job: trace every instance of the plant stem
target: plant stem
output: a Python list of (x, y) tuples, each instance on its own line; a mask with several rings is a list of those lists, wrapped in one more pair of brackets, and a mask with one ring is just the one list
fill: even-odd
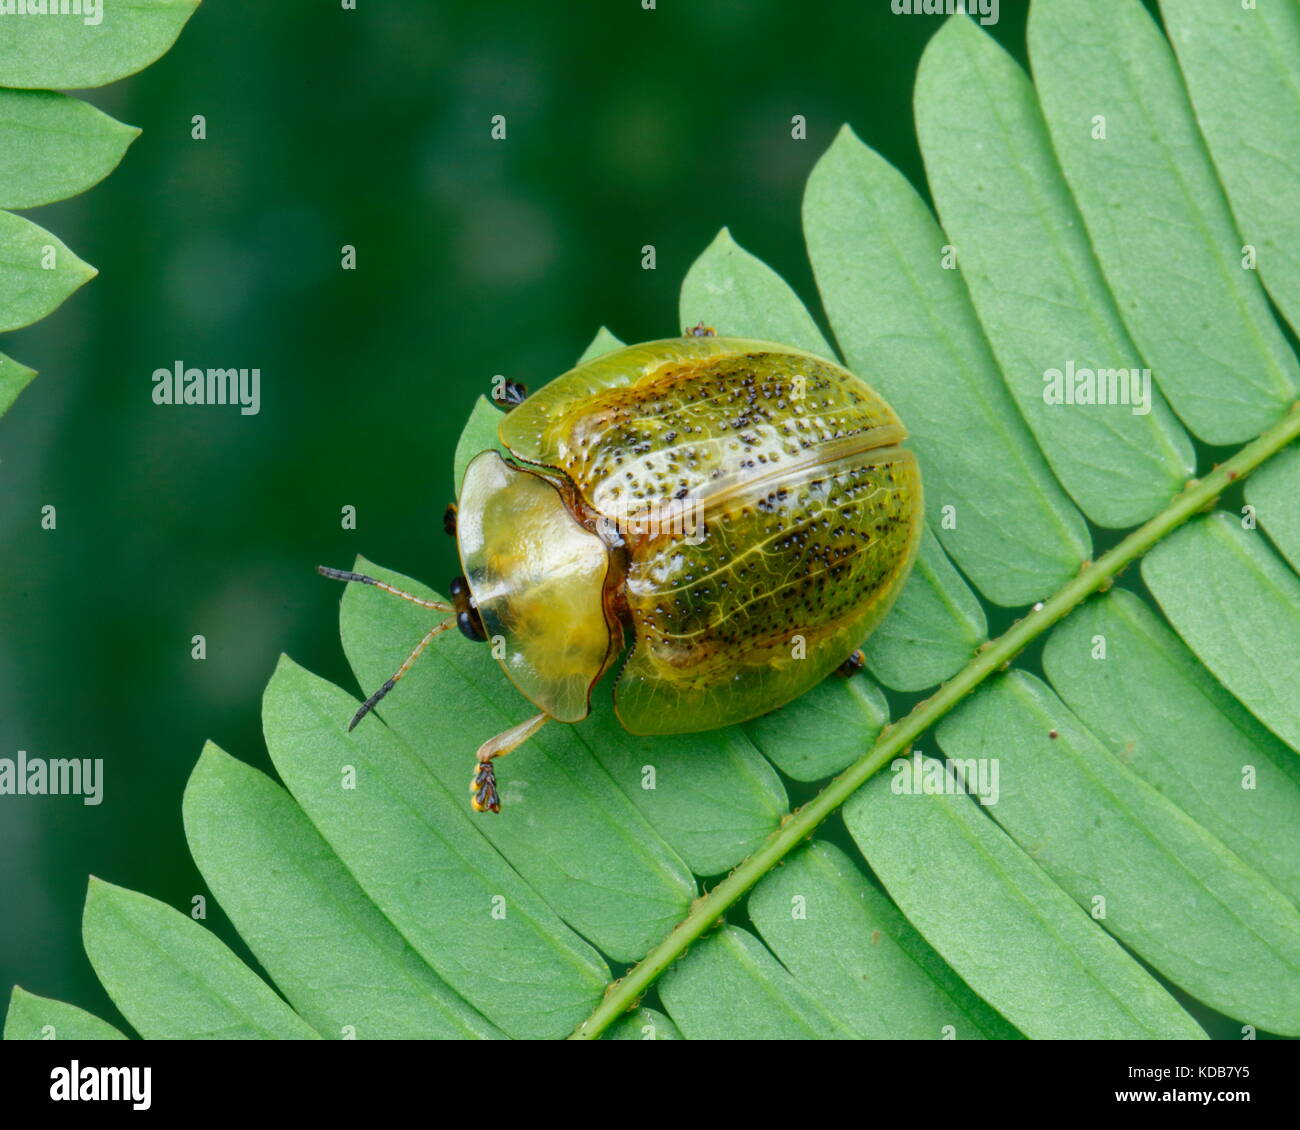
[(1283, 418), (1202, 479), (1191, 481), (1170, 505), (1092, 563), (1041, 605), (1037, 605), (999, 638), (981, 647), (968, 665), (898, 722), (884, 727), (867, 753), (832, 781), (807, 804), (784, 817), (779, 827), (716, 887), (695, 901), (688, 915), (625, 976), (608, 987), (601, 1002), (569, 1039), (595, 1039), (622, 1014), (632, 1008), (656, 978), (790, 851), (805, 839), (868, 779), (924, 733), (988, 677), (1007, 666), (1023, 648), (1093, 593), (1108, 587), (1122, 570), (1196, 513), (1211, 506), (1226, 487), (1244, 477), (1300, 435), (1300, 406), (1297, 402)]

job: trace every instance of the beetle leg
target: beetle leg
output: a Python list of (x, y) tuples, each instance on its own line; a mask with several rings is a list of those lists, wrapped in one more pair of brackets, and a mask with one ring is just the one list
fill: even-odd
[(491, 401), (508, 412), (524, 402), (528, 395), (527, 385), (508, 379), (501, 382), (494, 382), (491, 394)]
[(550, 716), (543, 712), (507, 730), (483, 743), (477, 752), (477, 766), (470, 785), (472, 795), (472, 807), (479, 812), (489, 811), (500, 812), (500, 800), (496, 785), (495, 769), (492, 763), (495, 758), (508, 754), (537, 732)]
[(865, 667), (865, 655), (862, 649), (855, 649), (837, 669), (837, 673), (845, 677), (850, 677)]

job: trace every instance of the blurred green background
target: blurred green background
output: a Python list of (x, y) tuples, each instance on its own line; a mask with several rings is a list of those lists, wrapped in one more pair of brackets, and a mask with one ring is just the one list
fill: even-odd
[[(88, 872), (185, 907), (205, 889), (184, 843), (179, 798), (205, 739), (269, 771), (259, 727), (260, 694), (280, 652), (354, 690), (336, 635), (340, 587), (313, 574), (317, 562), (348, 566), (357, 552), (443, 587), (458, 568), (440, 518), (451, 491), (451, 450), (465, 415), (496, 373), (536, 386), (569, 367), (602, 323), (628, 342), (679, 333), (676, 295), (682, 275), (722, 225), (815, 302), (799, 224), (804, 179), (844, 121), (925, 191), (910, 109), (913, 71), (940, 17), (892, 15), (888, 0), (663, 0), (650, 12), (638, 0), (479, 2), (361, 0), (352, 12), (333, 0), (251, 4), (206, 0), (171, 52), (146, 72), (88, 97), (143, 132), (119, 170), (84, 197), (32, 214), (102, 272), (51, 319), (4, 341), (9, 354), (42, 372), (0, 425), (0, 756), (104, 758), (107, 785), (99, 808), (72, 797), (0, 798), (0, 991), (14, 983), (117, 1017), (82, 953), (79, 916)], [(262, 412), (154, 406), (151, 373), (180, 361), (200, 367), (260, 367)], [(1024, 3), (1004, 0), (994, 35), (1024, 62)], [(244, 953), (217, 906), (207, 923)], [(492, 115), (507, 116), (508, 140), (490, 139)], [(58, 530), (39, 528), (44, 504), (57, 506)], [(357, 247), (357, 270), (340, 269), (342, 245)], [(790, 138), (793, 114), (806, 116), (807, 141)], [(191, 637), (207, 636), (207, 660), (191, 659)], [(207, 141), (191, 140), (193, 115), (206, 116)], [(643, 244), (656, 245), (657, 270), (641, 269)], [(342, 506), (357, 507), (357, 530), (341, 529)]]

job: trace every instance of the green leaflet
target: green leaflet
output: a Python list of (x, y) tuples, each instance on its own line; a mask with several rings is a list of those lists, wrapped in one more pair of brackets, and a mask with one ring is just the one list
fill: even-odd
[(29, 221), (11, 213), (0, 211), (0, 333), (24, 327), (44, 317), (58, 307), (74, 292), (97, 274), (95, 269), (82, 261), (55, 236)]
[(776, 272), (738, 245), (724, 227), (706, 250), (696, 259), (682, 283), (679, 305), (679, 319), (685, 328), (702, 321), (715, 329), (718, 336), (755, 338), (792, 346), (835, 361), (836, 356), (800, 300)]
[(893, 793), (891, 784), (913, 777), (907, 762), (904, 770), (873, 778), (843, 807), (845, 822), (863, 854), (898, 907), (971, 989), (1031, 1039), (1204, 1038), (1204, 1032), (1120, 946), (1090, 920), (1084, 911), (964, 795)]
[(1300, 1035), (1300, 911), (1240, 858), (1105, 749), (1044, 684), (1017, 670), (982, 688), (937, 727), (938, 740), (949, 759), (995, 759), (1000, 765), (1000, 795), (987, 811), (1055, 882), (1115, 937), (1169, 979), (1216, 1010), (1274, 1033)]
[(1017, 1039), (1018, 1032), (964, 985), (882, 892), (869, 882), (845, 854), (828, 843), (814, 841), (788, 858), (756, 887), (748, 901), (749, 914), (765, 943), (803, 987), (857, 1036), (866, 1039)]
[[(1223, 444), (1247, 440), (1282, 415), (1294, 397), (1300, 372), (1273, 319), (1255, 272), (1241, 268), (1241, 240), (1195, 122), (1172, 51), (1139, 0), (1037, 0), (1031, 9), (1028, 37), (1034, 76), (1057, 154), (1082, 213), (1099, 260), (1129, 330), (1160, 387), (1186, 425), (1205, 442)], [(1105, 140), (1094, 139), (1095, 117), (1105, 118)]]
[(1247, 502), (1255, 508), (1257, 520), (1276, 546), (1290, 563), (1293, 569), (1300, 573), (1300, 446), (1293, 446), (1278, 455), (1246, 482), (1245, 495)]
[(78, 194), (99, 182), (115, 168), (140, 131), (116, 121), (84, 101), (51, 91), (0, 90), (0, 152), (5, 156), (0, 168), (0, 208), (23, 209), (51, 203)]
[[(616, 960), (632, 960), (644, 953), (683, 914), (697, 891), (686, 865), (641, 816), (595, 753), (599, 748), (583, 725), (552, 724), (497, 765), (503, 812), (475, 817), (476, 827), (571, 926)], [(476, 749), (484, 741), (535, 713), (535, 708), (514, 689), (490, 653), (490, 645), (471, 643), (453, 631), (435, 641), (378, 710), (385, 722), (470, 816), (468, 789)], [(341, 630), (345, 652), (361, 687), (378, 688), (406, 657), (393, 651), (392, 640), (410, 639), (412, 647), (442, 617), (369, 586), (352, 585), (342, 601)], [(431, 595), (423, 585), (360, 561), (359, 567), (419, 596)], [(338, 727), (345, 726), (354, 708), (344, 707), (337, 716)]]
[(1236, 518), (1218, 511), (1180, 529), (1143, 559), (1141, 575), (1175, 629), (1213, 674), (1264, 724), (1294, 749), (1300, 752), (1300, 580), (1270, 549), (1258, 530), (1244, 531)]
[(778, 825), (789, 804), (784, 784), (742, 726), (701, 733), (646, 737), (629, 734), (618, 721), (612, 707), (613, 673), (592, 693), (592, 716), (578, 724), (578, 733), (642, 817), (696, 875), (723, 874), (756, 848)]
[(1080, 607), (1050, 634), (1043, 656), (1044, 669), (1064, 702), (1119, 760), (1174, 803), (1296, 903), (1300, 903), (1300, 761), (1230, 696), (1144, 602), (1125, 590), (1117, 589)]
[(683, 1038), (671, 1020), (655, 1010), (642, 1007), (629, 1014), (610, 1028), (603, 1038), (609, 1040), (679, 1040)]
[(0, 415), (4, 414), (30, 382), (38, 374), (4, 355), (0, 353)]
[(449, 794), (416, 754), (375, 717), (351, 735), (344, 729), (357, 704), (351, 696), (283, 659), (267, 688), (262, 718), (271, 759), (293, 796), (363, 890), (414, 949), (462, 997), (509, 1035), (519, 1038), (557, 1038), (565, 1034), (598, 999), (609, 972), (600, 957), (566, 927), (555, 914), (486, 841), (470, 814), (465, 783)]
[(605, 327), (601, 327), (591, 342), (579, 358), (577, 363), (581, 364), (619, 348), (624, 344)]
[(60, 1001), (36, 995), (14, 986), (5, 1020), (3, 1036), (4, 1040), (123, 1040), (128, 1038), (112, 1025), (77, 1007)]
[(1295, 330), (1300, 331), (1300, 9), (1293, 3), (1267, 2), (1252, 6), (1208, 0), (1161, 0), (1161, 13), (1183, 73), (1199, 125), (1227, 193), (1243, 243), (1257, 248), (1259, 274), (1273, 299)]
[[(169, 49), (199, 0), (106, 0), (81, 12), (10, 11), (5, 15), (0, 55), (0, 208), (30, 209), (75, 195), (95, 184), (115, 168), (140, 130), (117, 122), (83, 101), (45, 89), (8, 89), (4, 88), (75, 88), (101, 85), (141, 69)], [(46, 231), (8, 212), (0, 210), (0, 333), (22, 328), (50, 313), (97, 272)], [(0, 416), (4, 413), (35, 374), (0, 355)]]
[(208, 744), (195, 767), (184, 795), (184, 821), (191, 852), (216, 898), (275, 983), (303, 1017), (325, 1036), (365, 1039), (499, 1038), (502, 1034), (446, 987), (374, 906), (287, 792), (263, 774)]
[(913, 571), (891, 613), (864, 645), (868, 668), (883, 684), (900, 691), (919, 691), (935, 685), (962, 667), (987, 635), (987, 623), (980, 602), (968, 588), (927, 526)]
[(664, 975), (659, 985), (660, 997), (673, 1021), (687, 1040), (713, 1039), (848, 1039), (853, 1034), (825, 1010), (750, 933), (728, 925), (715, 934), (696, 943), (686, 956)]
[(1139, 370), (1145, 366), (1123, 327), (1093, 255), (1077, 211), (1057, 165), (1033, 88), (1013, 59), (968, 18), (951, 18), (930, 42), (920, 64), (915, 95), (917, 128), (931, 190), (961, 271), (1008, 386), (1060, 482), (1089, 517), (1104, 527), (1129, 527), (1147, 519), (1168, 503), (1195, 467), (1191, 443), (1156, 390), (1135, 414), (1133, 403), (1048, 403), (1046, 374), (1055, 371), (1063, 383), (1076, 371)]
[(130, 0), (129, 4), (104, 0), (97, 12), (78, 17), (73, 14), (56, 17), (12, 14), (4, 19), (4, 35), (0, 42), (0, 87), (75, 89), (105, 85), (141, 70), (169, 50), (200, 0)]
[(83, 938), (88, 958), (112, 1000), (144, 1039), (317, 1039), (319, 1034), (297, 1015), (217, 938), (187, 916), (154, 899), (92, 878), (88, 888), (83, 923)]
[[(846, 126), (814, 169), (808, 181), (803, 210), (805, 235), (822, 300), (850, 368), (880, 390), (905, 422), (921, 462), (928, 519), (947, 552), (986, 597), (1001, 605), (1027, 604), (1056, 590), (1092, 555), (1085, 521), (1058, 486), (1004, 386), (958, 273), (940, 265), (946, 239), (918, 194), (898, 171), (860, 142)], [(1015, 529), (1018, 544), (1008, 548), (1006, 530)]]
[(486, 450), (506, 451), (499, 439), (498, 432), (503, 413), (486, 398), (479, 395), (459, 438), (454, 454), (453, 465), (453, 477), (455, 496), (459, 499), (465, 470), (474, 457)]
[(858, 673), (848, 678), (833, 675), (784, 707), (743, 724), (742, 728), (759, 750), (789, 776), (800, 781), (820, 780), (840, 771), (862, 754), (889, 720), (888, 703), (879, 688)]

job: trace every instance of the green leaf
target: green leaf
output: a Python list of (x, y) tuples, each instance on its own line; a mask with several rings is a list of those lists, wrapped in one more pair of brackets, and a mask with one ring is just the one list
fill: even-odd
[(30, 369), (0, 353), (0, 415), (4, 414), (12, 405), (20, 394), (37, 374)]
[(4, 37), (0, 41), (0, 87), (76, 89), (105, 85), (141, 70), (169, 50), (200, 0), (130, 0), (126, 3), (104, 0), (82, 15), (70, 14), (57, 16), (11, 13), (4, 18)]
[(640, 1008), (628, 1015), (611, 1027), (604, 1038), (610, 1040), (679, 1040), (683, 1038), (672, 1021), (662, 1014), (652, 1009)]
[(83, 921), (83, 938), (87, 954), (110, 997), (134, 1028), (146, 1039), (316, 1039), (319, 1034), (297, 1015), (217, 938), (188, 917), (150, 897), (92, 878), (89, 884)]
[(881, 690), (868, 679), (859, 674), (846, 678), (832, 676), (784, 707), (745, 723), (742, 728), (762, 753), (790, 777), (802, 781), (819, 780), (834, 774), (858, 758), (889, 720), (888, 704)]
[[(116, 167), (139, 130), (118, 122), (83, 101), (50, 90), (17, 88), (98, 86), (140, 69), (168, 50), (199, 0), (100, 0), (59, 12), (56, 0), (39, 0), (39, 10), (19, 9), (9, 0), (0, 41), (0, 154), (0, 208), (32, 208), (72, 196), (94, 185)], [(96, 273), (49, 233), (10, 212), (0, 211), (0, 333), (21, 328), (48, 315)], [(34, 375), (0, 355), (0, 416)]]
[(748, 902), (750, 916), (765, 943), (796, 980), (857, 1036), (865, 1039), (1018, 1038), (1017, 1031), (966, 987), (880, 890), (866, 880), (850, 858), (830, 844), (814, 841), (786, 860), (756, 887)]
[(127, 1038), (115, 1027), (78, 1007), (56, 1000), (36, 995), (14, 986), (5, 1020), (3, 1039), (11, 1040), (123, 1040)]
[(453, 476), (455, 496), (459, 500), (465, 470), (470, 462), (479, 454), (487, 450), (506, 452), (499, 439), (499, 427), (504, 414), (486, 398), (480, 395), (477, 399), (459, 438), (454, 454), (453, 465)]
[(1273, 1032), (1300, 1036), (1300, 912), (1268, 882), (1174, 804), (1105, 749), (1045, 685), (1025, 672), (1014, 672), (983, 688), (938, 726), (938, 740), (950, 760), (982, 759), (1000, 764), (999, 796), (987, 811), (1057, 884), (1128, 948), (1190, 994), (1223, 1013)]
[(437, 974), (485, 1017), (516, 1038), (557, 1038), (570, 1029), (598, 997), (609, 972), (599, 956), (570, 931), (483, 837), (480, 822), (471, 821), (464, 783), (451, 795), (416, 754), (373, 716), (353, 734), (344, 729), (358, 703), (350, 695), (283, 659), (268, 686), (262, 715), (268, 748), (276, 769), (305, 813), (372, 901)]
[[(497, 766), (503, 811), (475, 821), (480, 832), (510, 860), (522, 876), (574, 929), (616, 960), (633, 960), (680, 917), (697, 891), (684, 862), (642, 817), (596, 755), (597, 745), (586, 727), (552, 723)], [(404, 678), (399, 693), (389, 694), (378, 710), (394, 734), (404, 742), (465, 809), (478, 745), (535, 713), (535, 708), (513, 688), (486, 646), (456, 636), (443, 637)], [(345, 652), (361, 687), (378, 688), (406, 657), (393, 651), (392, 640), (408, 637), (413, 646), (429, 628), (431, 613), (372, 587), (356, 585), (345, 592), (340, 621)], [(414, 594), (430, 598), (430, 589), (361, 560), (357, 567)], [(346, 708), (335, 717), (340, 728), (352, 715)]]
[(699, 943), (660, 982), (660, 996), (669, 1014), (687, 1040), (736, 1039), (756, 1040), (849, 1038), (852, 1034), (803, 989), (757, 939), (736, 927), (729, 926)]
[[(1300, 447), (1294, 446), (1280, 454), (1247, 482), (1245, 493), (1246, 501), (1255, 508), (1259, 522), (1274, 544), (1290, 563), (1293, 569), (1300, 573)], [(0, 383), (4, 369), (0, 366)]]
[(11, 213), (0, 211), (0, 332), (6, 332), (26, 326), (44, 317), (58, 307), (74, 292), (97, 274), (95, 269), (82, 261), (53, 235), (29, 221)]
[[(1104, 527), (1128, 527), (1148, 518), (1168, 503), (1195, 467), (1191, 443), (1149, 381), (1138, 404), (1126, 383), (1143, 365), (1114, 308), (1068, 189), (1062, 182), (1033, 89), (1023, 71), (993, 39), (965, 17), (954, 17), (933, 37), (921, 61), (915, 93), (917, 128), (931, 189), (962, 274), (1012, 394), (1061, 483), (1090, 518)], [(1116, 373), (1123, 403), (1050, 403), (1048, 373), (1065, 382), (1082, 369), (1095, 374)]]
[[(1031, 10), (1028, 36), (1034, 75), (1055, 148), (1122, 316), (1160, 387), (1186, 425), (1205, 442), (1223, 444), (1246, 440), (1278, 418), (1295, 396), (1300, 371), (1271, 314), (1255, 272), (1242, 269), (1239, 235), (1197, 127), (1170, 47), (1139, 0), (1036, 0)], [(1105, 140), (1094, 139), (1095, 118), (1105, 118)]]
[(1300, 9), (1293, 3), (1234, 4), (1213, 0), (1161, 0), (1161, 13), (1182, 70), (1201, 131), (1226, 189), (1243, 243), (1257, 248), (1259, 276), (1294, 330), (1300, 331), (1300, 207), (1295, 190), (1300, 181)]
[[(804, 201), (804, 229), (820, 292), (849, 367), (879, 390), (905, 421), (921, 463), (928, 519), (950, 556), (987, 598), (1003, 606), (1028, 603), (1044, 596), (1073, 576), (1092, 553), (1085, 521), (1061, 491), (1007, 393), (958, 273), (941, 268), (942, 249), (948, 241), (918, 195), (897, 170), (862, 144), (846, 126), (811, 173)], [(1008, 546), (1006, 531), (1016, 531), (1016, 545)]]
[(1142, 576), (1172, 625), (1219, 681), (1264, 724), (1296, 751), (1300, 751), (1300, 630), (1300, 580), (1267, 546), (1258, 531), (1245, 531), (1233, 517), (1220, 511), (1186, 526), (1153, 550), (1143, 561)]
[(51, 91), (0, 90), (0, 150), (6, 157), (0, 168), (0, 208), (23, 209), (51, 203), (83, 192), (113, 171), (140, 130), (116, 121), (84, 101)]
[(611, 692), (614, 674), (593, 692), (592, 713), (576, 730), (623, 793), (669, 848), (697, 875), (717, 875), (728, 870), (758, 846), (776, 827), (790, 804), (781, 779), (747, 735), (747, 727), (732, 727), (705, 734), (685, 734), (642, 737), (625, 732), (614, 713)]
[(582, 364), (614, 350), (623, 347), (624, 343), (608, 331), (609, 330), (602, 326), (578, 360), (578, 364)]
[(502, 1035), (439, 980), (375, 907), (289, 795), (266, 776), (208, 744), (195, 767), (184, 795), (185, 830), (191, 851), (210, 888), (260, 962), (302, 1017), (323, 1034), (377, 1039), (492, 1038)]
[(775, 271), (735, 243), (727, 229), (723, 228), (710, 246), (695, 261), (682, 284), (678, 316), (684, 327), (703, 321), (723, 337), (749, 337), (790, 345), (833, 360), (835, 355), (801, 301)]
[(1292, 900), (1300, 904), (1300, 761), (1226, 692), (1144, 602), (1125, 590), (1116, 590), (1077, 609), (1048, 639), (1042, 662), (1053, 686), (1068, 706), (1116, 757), (1200, 824)]
[[(1204, 1032), (1124, 950), (1089, 919), (1088, 915), (964, 795), (892, 792), (891, 783), (909, 780), (916, 791), (910, 761), (900, 770), (872, 780), (844, 806), (845, 822), (856, 843), (895, 903), (968, 986), (1028, 1037), (1036, 1039), (1204, 1039)], [(943, 766), (925, 757), (923, 765)]]
[(935, 685), (964, 666), (987, 634), (987, 624), (982, 606), (949, 561), (940, 544), (927, 527), (924, 531), (920, 551), (911, 574), (892, 612), (863, 645), (869, 670), (887, 686), (900, 691), (919, 691)]

